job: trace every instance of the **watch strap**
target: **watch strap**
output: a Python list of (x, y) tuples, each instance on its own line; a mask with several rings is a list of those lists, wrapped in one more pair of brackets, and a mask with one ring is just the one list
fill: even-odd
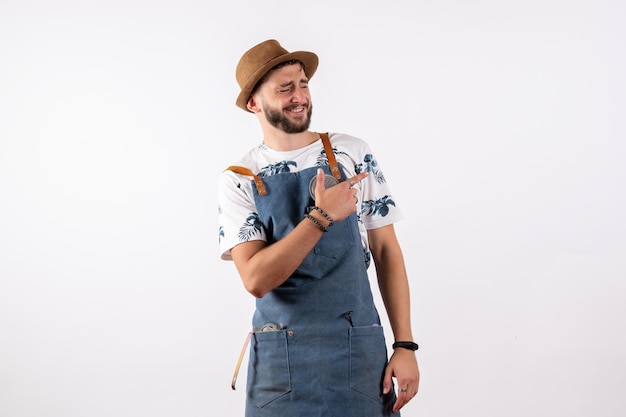
[(393, 349), (400, 348), (408, 349), (414, 351), (418, 350), (419, 346), (415, 343), (410, 341), (398, 341), (394, 343), (393, 343), (392, 347)]

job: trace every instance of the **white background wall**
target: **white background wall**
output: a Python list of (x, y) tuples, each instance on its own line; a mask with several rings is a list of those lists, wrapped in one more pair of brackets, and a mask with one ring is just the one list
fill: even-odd
[(236, 392), (228, 384), (248, 327), (254, 301), (243, 289), (233, 265), (218, 259), (216, 184), (218, 173), (261, 139), (256, 119), (235, 107), (235, 64), (244, 50), (265, 39), (276, 38), (288, 49), (315, 50), (321, 65), (311, 84), (315, 108), (312, 129), (347, 132), (370, 141), (406, 218), (397, 225), (411, 279), (414, 327), (422, 373), (421, 394), (405, 408), (404, 416), (621, 416), (626, 405), (624, 344), (626, 271), (625, 133), (626, 61), (624, 53), (626, 6), (617, 0), (437, 1), (268, 1), (133, 0), (85, 1), (1, 0), (0, 5), (0, 416), (9, 417), (242, 416), (246, 371)]

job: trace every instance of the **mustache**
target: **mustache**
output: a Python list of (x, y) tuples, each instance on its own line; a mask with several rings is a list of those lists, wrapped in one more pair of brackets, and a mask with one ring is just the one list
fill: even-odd
[(284, 107), (284, 110), (290, 111), (298, 107), (302, 106), (306, 108), (308, 110), (310, 107), (309, 101), (305, 103), (295, 104), (290, 106)]

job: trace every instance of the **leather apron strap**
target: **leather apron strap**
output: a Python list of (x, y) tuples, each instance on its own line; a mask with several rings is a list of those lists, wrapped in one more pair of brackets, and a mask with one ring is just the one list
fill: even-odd
[(229, 170), (239, 174), (253, 177), (255, 185), (259, 194), (259, 195), (263, 196), (267, 195), (267, 191), (264, 184), (262, 179), (247, 168), (239, 166), (230, 166), (225, 170)]
[(321, 133), (320, 136), (322, 140), (326, 155), (328, 159), (330, 167), (330, 171), (333, 176), (340, 182), (342, 181), (341, 173), (338, 166), (329, 138), (328, 133)]

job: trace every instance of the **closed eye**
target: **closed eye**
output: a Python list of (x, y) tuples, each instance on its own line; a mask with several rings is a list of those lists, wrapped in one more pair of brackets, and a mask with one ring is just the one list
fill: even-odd
[(291, 91), (293, 87), (293, 82), (289, 82), (279, 86), (279, 88), (277, 91), (280, 93), (286, 93)]
[[(294, 83), (290, 81), (290, 82), (280, 85), (278, 89), (276, 90), (280, 93), (287, 93), (291, 92), (294, 88)], [(305, 89), (309, 88), (308, 87), (308, 80), (301, 80), (300, 84), (300, 88)]]

